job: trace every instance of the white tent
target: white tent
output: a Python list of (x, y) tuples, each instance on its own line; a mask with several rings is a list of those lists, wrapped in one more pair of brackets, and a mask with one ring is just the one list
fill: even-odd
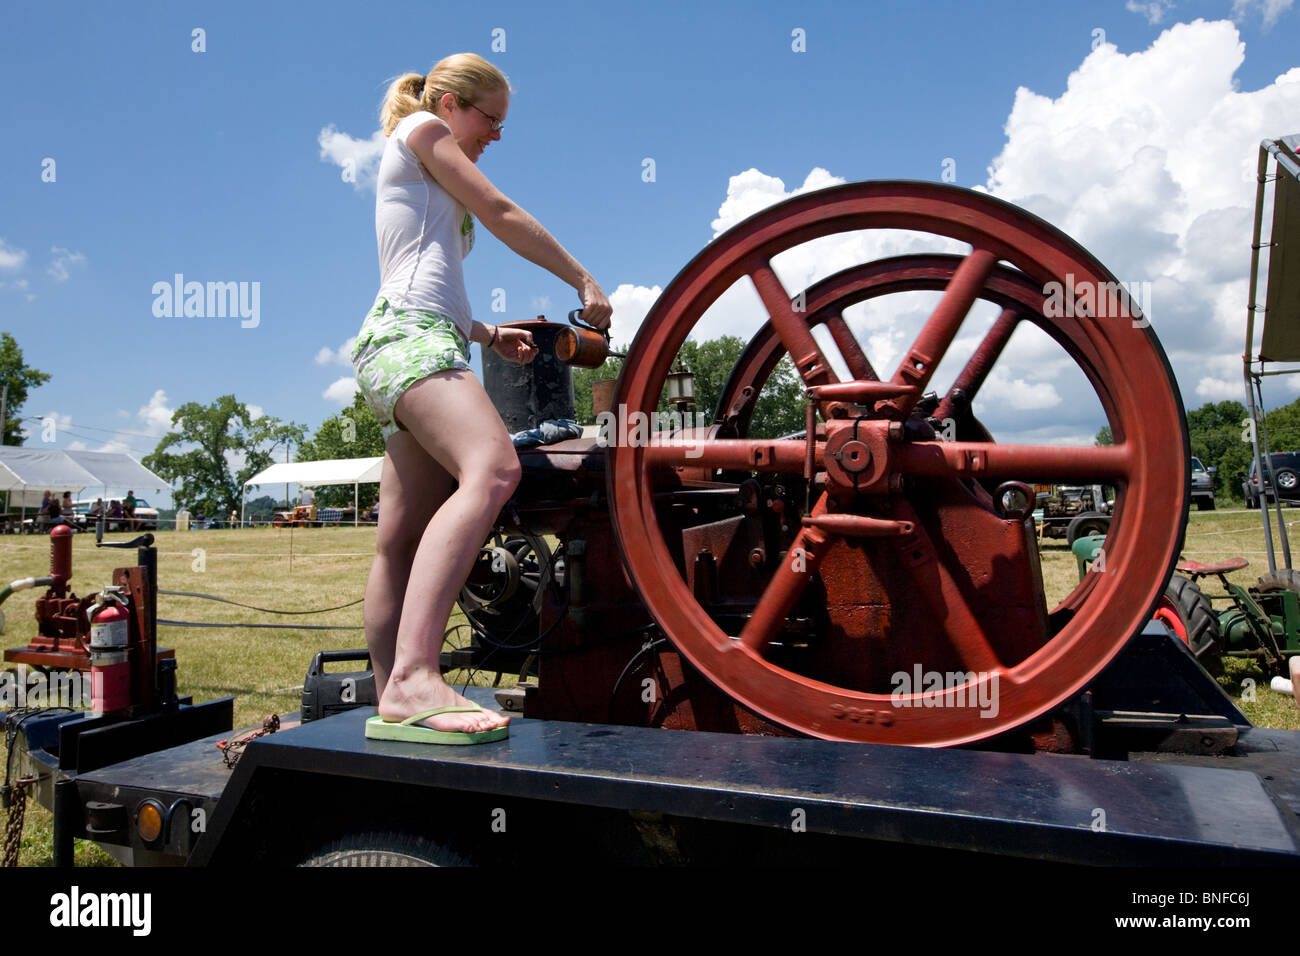
[(23, 510), (39, 501), (45, 490), (60, 493), (68, 490), (78, 496), (87, 488), (115, 488), (169, 490), (169, 484), (128, 455), (121, 453), (103, 453), (22, 446), (0, 446), (0, 491), (10, 492), (12, 499), (18, 501)]
[(360, 483), (380, 481), (383, 457), (339, 459), (273, 464), (244, 483), (245, 491), (241, 505), (241, 524), (246, 510), (246, 490), (249, 485), (292, 483), (310, 487), (346, 484), (354, 484), (354, 525), (359, 524), (358, 487)]

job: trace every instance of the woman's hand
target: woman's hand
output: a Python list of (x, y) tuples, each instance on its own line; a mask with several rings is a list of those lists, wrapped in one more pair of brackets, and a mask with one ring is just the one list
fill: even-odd
[(584, 322), (603, 331), (609, 327), (612, 314), (612, 306), (594, 279), (587, 277), (580, 291), (583, 308), (578, 317)]
[(528, 330), (496, 326), (496, 339), (490, 347), (494, 352), (503, 358), (521, 364), (526, 364), (532, 361), (538, 353), (537, 348), (532, 339), (532, 334)]

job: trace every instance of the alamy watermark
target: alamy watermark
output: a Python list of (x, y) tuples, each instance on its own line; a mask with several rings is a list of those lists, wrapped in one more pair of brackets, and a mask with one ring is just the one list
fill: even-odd
[(127, 928), (137, 937), (150, 935), (152, 895), (148, 892), (83, 892), (78, 885), (72, 885), (68, 893), (56, 893), (50, 897), (50, 926), (58, 928), (93, 927), (98, 928), (110, 927)]
[[(692, 428), (708, 428), (712, 423), (712, 416), (702, 412), (695, 413), (693, 424), (691, 414), (682, 412), (657, 412), (648, 413), (638, 410), (627, 411), (627, 405), (620, 405), (617, 413), (610, 411), (602, 412), (596, 416), (596, 423), (600, 430), (597, 441), (598, 447), (644, 447), (650, 445), (655, 434), (666, 434)], [(703, 442), (692, 442), (687, 446), (685, 457), (692, 459), (702, 457), (704, 448)]]
[(920, 664), (915, 664), (911, 672), (898, 670), (891, 677), (891, 705), (902, 708), (931, 708), (936, 707), (979, 708), (981, 718), (995, 718), (999, 711), (999, 675), (995, 672), (951, 672), (923, 671)]
[(154, 317), (178, 318), (183, 317), (211, 318), (240, 317), (242, 328), (256, 328), (260, 323), (260, 281), (214, 282), (185, 281), (183, 274), (177, 272), (171, 282), (164, 280), (153, 283), (152, 292), (155, 297), (152, 309)]
[(24, 677), (11, 670), (0, 672), (0, 710), (19, 710), (27, 708), (65, 707), (78, 710), (90, 708), (92, 703), (92, 686), (91, 675), (79, 671), (51, 672), (48, 676), (34, 670), (29, 670)]
[(1051, 280), (1043, 286), (1043, 293), (1046, 298), (1043, 313), (1046, 318), (1091, 318), (1099, 315), (1114, 316), (1123, 310), (1132, 315), (1133, 328), (1146, 328), (1151, 324), (1145, 315), (1151, 311), (1152, 290), (1150, 281), (1110, 282), (1076, 281), (1073, 273), (1067, 273), (1065, 284)]

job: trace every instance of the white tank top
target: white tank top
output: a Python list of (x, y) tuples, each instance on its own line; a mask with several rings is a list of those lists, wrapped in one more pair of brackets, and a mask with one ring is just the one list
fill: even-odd
[(428, 122), (446, 123), (428, 111), (418, 111), (403, 118), (388, 139), (378, 172), (375, 218), (381, 278), (380, 294), (395, 308), (429, 310), (449, 316), (468, 340), (471, 326), (471, 311), (463, 279), (462, 260), (472, 247), (474, 239), (474, 221), (465, 208), (438, 184), (406, 143), (410, 132)]

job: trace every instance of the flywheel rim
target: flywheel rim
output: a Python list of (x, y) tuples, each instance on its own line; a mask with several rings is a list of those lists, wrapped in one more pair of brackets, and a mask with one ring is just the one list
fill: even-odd
[[(1010, 667), (995, 669), (961, 688), (963, 700), (998, 680), (998, 714), (974, 722), (968, 707), (893, 707), (888, 694), (868, 694), (809, 678), (766, 662), (759, 652), (724, 633), (693, 598), (674, 562), (656, 518), (647, 448), (611, 446), (608, 473), (612, 521), (628, 572), (667, 637), (704, 675), (742, 705), (779, 724), (811, 736), (855, 741), (949, 746), (986, 738), (1036, 718), (1087, 685), (1151, 615), (1176, 560), (1187, 513), (1169, 487), (1187, 491), (1188, 443), (1181, 401), (1165, 354), (1149, 328), (1134, 328), (1133, 317), (1123, 306), (1115, 313), (1056, 320), (1072, 344), (1071, 357), (1087, 372), (1082, 355), (1101, 381), (1092, 385), (1112, 421), (1116, 447), (1107, 457), (1080, 451), (1079, 457), (1123, 468), (1124, 503), (1115, 516), (1106, 567), (1073, 593), (1072, 618), (1038, 651)], [(774, 256), (813, 238), (864, 229), (908, 229), (972, 244), (971, 256), (1012, 264), (1034, 282), (1116, 283), (1114, 277), (1092, 256), (1054, 227), (1000, 200), (955, 187), (929, 183), (873, 182), (844, 185), (796, 197), (759, 213), (724, 234), (693, 259), (666, 288), (642, 324), (617, 385), (613, 407), (649, 413), (657, 406), (659, 391), (679, 348), (707, 308), (738, 279), (766, 267), (769, 287)], [(1177, 529), (1174, 535), (1142, 536), (1143, 527)], [(1025, 446), (1040, 464), (1048, 459), (1040, 446)]]

